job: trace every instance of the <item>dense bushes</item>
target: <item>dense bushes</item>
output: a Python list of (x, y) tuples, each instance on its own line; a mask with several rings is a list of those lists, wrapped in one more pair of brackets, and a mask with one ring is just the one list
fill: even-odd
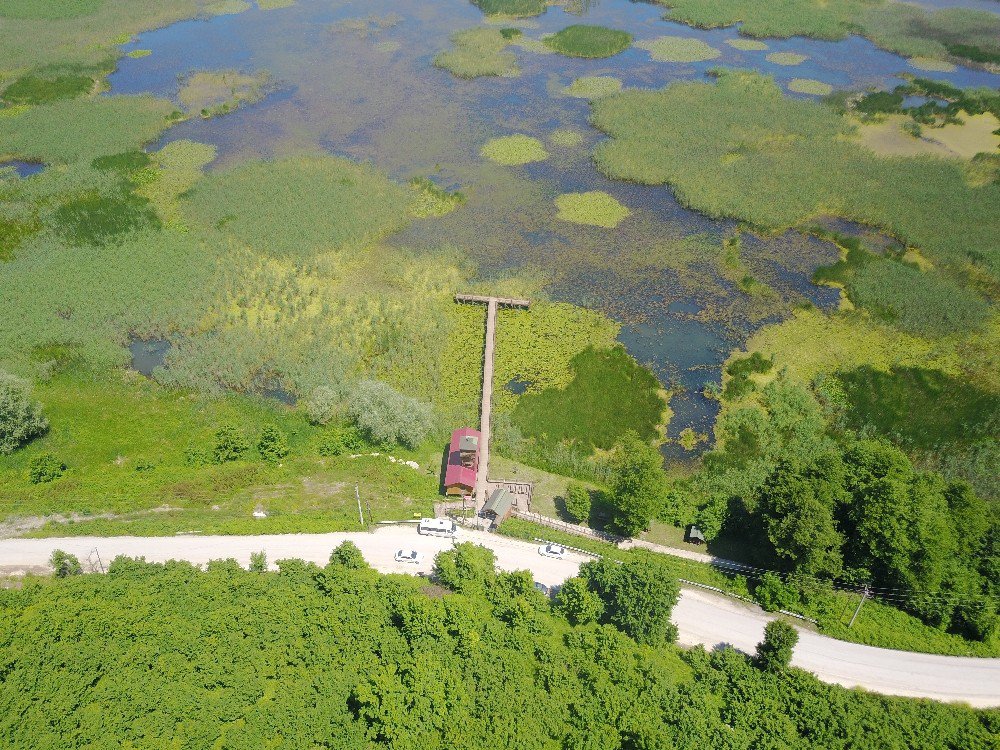
[(599, 26), (578, 24), (567, 27), (543, 40), (546, 45), (557, 52), (571, 56), (589, 58), (606, 58), (617, 54), (628, 48), (633, 38), (628, 32)]
[(764, 639), (758, 644), (755, 656), (755, 661), (760, 668), (769, 671), (779, 671), (787, 668), (790, 664), (794, 648), (798, 640), (798, 632), (789, 624), (781, 620), (772, 620), (765, 628)]
[(42, 414), (41, 405), (31, 400), (29, 385), (24, 381), (0, 370), (0, 455), (9, 454), (27, 442), (48, 430), (48, 422)]
[(781, 747), (987, 750), (995, 738), (995, 714), (930, 702), (885, 698), (820, 683), (800, 670), (763, 671), (733, 650), (681, 652), (668, 645), (646, 648), (609, 625), (572, 626), (549, 613), (549, 603), (514, 575), (499, 578), (482, 593), (452, 593), (416, 578), (384, 576), (335, 564), (322, 567), (283, 559), (276, 573), (247, 573), (234, 564), (213, 564), (203, 573), (187, 563), (148, 564), (118, 558), (108, 574), (29, 582), (21, 589), (0, 589), (0, 744), (12, 750), (129, 746), (296, 748), (314, 747), (470, 750), (483, 747), (636, 749), (642, 747)]
[(427, 435), (434, 425), (434, 416), (430, 406), (416, 399), (402, 395), (386, 384), (378, 381), (360, 381), (347, 397), (347, 413), (362, 432), (376, 444), (398, 444), (412, 448), (416, 447)]

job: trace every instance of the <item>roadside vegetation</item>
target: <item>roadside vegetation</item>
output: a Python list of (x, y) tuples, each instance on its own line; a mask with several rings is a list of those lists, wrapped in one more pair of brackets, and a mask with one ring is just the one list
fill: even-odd
[[(631, 748), (639, 737), (646, 745), (712, 745), (720, 737), (743, 746), (781, 743), (830, 749), (854, 747), (858, 736), (875, 733), (881, 746), (987, 748), (991, 742), (991, 713), (923, 701), (880, 697), (825, 684), (803, 671), (785, 667), (788, 633), (769, 632), (758, 662), (731, 649), (684, 651), (670, 645), (669, 615), (676, 593), (649, 555), (621, 564), (590, 563), (552, 602), (534, 589), (528, 573), (496, 573), (491, 554), (465, 544), (437, 556), (435, 583), (414, 577), (378, 575), (346, 544), (323, 567), (294, 560), (277, 561), (278, 572), (261, 572), (269, 561), (258, 558), (248, 572), (232, 561), (214, 561), (203, 571), (186, 563), (151, 564), (118, 557), (105, 575), (76, 575), (70, 559), (63, 578), (31, 579), (23, 588), (0, 590), (0, 631), (9, 667), (0, 688), (0, 700), (10, 708), (0, 721), (0, 738), (8, 746), (88, 747), (96, 742), (139, 743), (153, 739), (178, 746), (245, 745), (296, 748), (317, 743), (384, 747), (584, 746), (597, 735), (606, 749)], [(36, 707), (35, 696), (61, 697), (57, 715)], [(164, 660), (181, 653), (188, 655), (165, 668)], [(208, 631), (219, 648), (204, 648)], [(86, 719), (99, 711), (99, 724)]]
[(605, 58), (613, 56), (627, 49), (632, 41), (632, 36), (627, 32), (600, 26), (586, 25), (572, 25), (544, 38), (544, 43), (558, 53), (574, 57), (591, 58)]

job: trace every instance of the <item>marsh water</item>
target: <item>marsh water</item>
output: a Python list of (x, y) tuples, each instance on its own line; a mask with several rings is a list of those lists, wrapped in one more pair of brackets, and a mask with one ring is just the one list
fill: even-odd
[[(563, 89), (579, 76), (615, 76), (631, 87), (658, 88), (675, 80), (703, 80), (716, 66), (750, 68), (773, 76), (784, 88), (792, 78), (816, 79), (839, 89), (890, 88), (903, 82), (902, 73), (921, 74), (901, 58), (855, 36), (836, 43), (807, 39), (767, 40), (767, 51), (739, 51), (725, 42), (738, 38), (738, 28), (699, 30), (664, 20), (664, 7), (620, 0), (572, 0), (536, 18), (504, 23), (535, 39), (574, 23), (600, 24), (627, 30), (639, 41), (669, 35), (701, 39), (721, 52), (717, 59), (696, 63), (655, 62), (646, 51), (633, 47), (610, 59), (586, 60), (512, 47), (522, 73), (519, 77), (461, 80), (431, 64), (454, 32), (483, 23), (482, 13), (465, 0), (300, 0), (292, 6), (183, 22), (141, 35), (123, 49), (152, 51), (147, 57), (123, 58), (111, 79), (111, 93), (151, 93), (176, 99), (183, 75), (198, 70), (269, 71), (279, 85), (262, 101), (219, 118), (189, 120), (170, 129), (163, 140), (192, 139), (218, 147), (214, 170), (249, 159), (319, 150), (373, 163), (400, 180), (425, 175), (447, 189), (460, 189), (469, 199), (461, 209), (443, 218), (418, 221), (391, 242), (418, 250), (454, 246), (473, 258), (483, 279), (517, 271), (540, 271), (550, 297), (600, 309), (623, 324), (620, 339), (635, 357), (651, 366), (664, 383), (680, 387), (672, 402), (671, 437), (688, 427), (708, 434), (718, 405), (699, 394), (705, 382), (719, 382), (721, 362), (757, 328), (788, 313), (789, 303), (807, 302), (826, 308), (836, 303), (836, 291), (809, 283), (814, 268), (837, 259), (833, 246), (797, 233), (766, 239), (744, 234), (741, 255), (747, 272), (775, 292), (760, 299), (744, 294), (720, 268), (720, 240), (736, 231), (734, 222), (712, 220), (679, 206), (669, 189), (606, 180), (593, 166), (589, 151), (603, 136), (588, 124), (588, 100), (566, 96)], [(557, 221), (553, 201), (560, 193), (605, 190), (634, 212), (614, 230)], [(502, 167), (479, 157), (480, 147), (491, 138), (520, 132), (544, 140), (551, 158), (522, 167)], [(959, 67), (955, 72), (926, 74), (959, 86), (998, 86), (1000, 76)], [(573, 129), (584, 138), (580, 147), (562, 148), (548, 141), (556, 129)], [(771, 52), (795, 52), (807, 57), (799, 65), (783, 66), (765, 59)], [(382, 19), (366, 26), (339, 22), (370, 17)], [(667, 455), (684, 456), (680, 446), (667, 444)], [(954, 6), (952, 0), (927, 0), (926, 4)]]

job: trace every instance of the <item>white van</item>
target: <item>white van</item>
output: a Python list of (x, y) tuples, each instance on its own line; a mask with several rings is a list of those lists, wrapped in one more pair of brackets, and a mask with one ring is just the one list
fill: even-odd
[(456, 522), (448, 518), (425, 518), (420, 521), (418, 528), (418, 533), (422, 535), (426, 535), (442, 537), (453, 537), (457, 535), (458, 526)]

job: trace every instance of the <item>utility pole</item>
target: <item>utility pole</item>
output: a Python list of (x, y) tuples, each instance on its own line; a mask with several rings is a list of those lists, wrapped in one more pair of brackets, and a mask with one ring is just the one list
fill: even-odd
[[(101, 573), (105, 573), (105, 570), (97, 548), (94, 548), (91, 554), (96, 556), (98, 564)], [(91, 560), (91, 568), (93, 571), (93, 564)]]
[(869, 588), (867, 584), (863, 588), (862, 596), (856, 609), (848, 625), (848, 629), (852, 627), (861, 609), (861, 608), (869, 593)]
[(368, 518), (369, 528), (374, 525), (374, 518), (370, 503), (370, 498), (366, 495), (365, 502), (365, 506), (368, 513)]
[(364, 520), (359, 492), (358, 485), (359, 484), (355, 484), (355, 491), (358, 509), (360, 522), (361, 526), (364, 527)]

